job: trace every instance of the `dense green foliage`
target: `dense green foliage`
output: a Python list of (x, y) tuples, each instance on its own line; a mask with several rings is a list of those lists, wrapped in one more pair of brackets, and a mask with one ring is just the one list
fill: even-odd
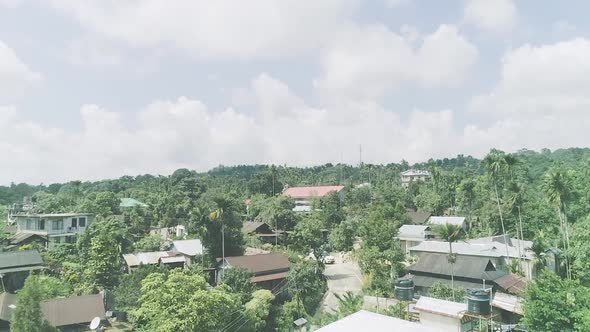
[[(319, 259), (325, 250), (349, 251), (360, 245), (354, 256), (365, 275), (365, 292), (391, 296), (393, 280), (405, 274), (403, 262), (406, 258), (395, 237), (400, 226), (409, 222), (407, 209), (439, 214), (466, 216), (469, 225), (466, 238), (501, 235), (533, 241), (534, 272), (541, 276), (531, 287), (526, 298), (527, 322), (540, 330), (584, 330), (589, 304), (582, 299), (590, 284), (590, 148), (535, 152), (524, 150), (511, 154), (493, 149), (482, 161), (466, 156), (425, 162), (411, 166), (431, 173), (431, 180), (411, 182), (407, 190), (401, 189), (399, 173), (411, 167), (408, 163), (354, 166), (329, 164), (307, 168), (257, 165), (251, 166), (219, 167), (203, 174), (181, 168), (169, 176), (144, 175), (92, 182), (73, 181), (63, 184), (40, 185), (14, 184), (0, 187), (0, 211), (27, 196), (36, 203), (38, 212), (91, 212), (99, 217), (74, 244), (63, 244), (42, 253), (48, 265), (48, 289), (41, 291), (43, 297), (96, 292), (103, 289), (114, 290), (117, 308), (131, 311), (138, 327), (146, 331), (156, 326), (149, 314), (165, 321), (157, 329), (218, 329), (235, 317), (224, 317), (228, 312), (236, 311), (251, 318), (242, 326), (245, 330), (290, 328), (294, 318), (314, 316), (326, 289), (321, 261), (303, 262), (295, 259), (287, 283), (287, 291), (269, 302), (268, 294), (258, 293), (271, 307), (254, 308), (251, 285), (245, 282), (248, 276), (239, 274), (226, 280), (227, 285), (213, 290), (204, 289), (204, 278), (195, 274), (174, 272), (172, 276), (161, 270), (140, 269), (135, 274), (123, 275), (122, 253), (164, 248), (165, 242), (148, 234), (151, 228), (185, 225), (191, 237), (200, 237), (208, 251), (202, 264), (211, 268), (217, 257), (243, 254), (246, 244), (262, 247), (260, 241), (244, 237), (241, 228), (245, 220), (261, 221), (282, 232), (278, 250), (288, 252), (292, 257), (307, 256), (312, 250)], [(313, 202), (313, 211), (309, 213), (293, 213), (294, 200), (279, 195), (286, 184), (291, 185), (345, 185), (344, 196), (332, 194)], [(550, 260), (549, 251), (557, 254), (558, 276), (548, 276), (544, 271)], [(146, 207), (120, 208), (119, 198), (132, 197), (146, 203)], [(172, 316), (186, 325), (176, 325), (156, 311), (170, 313), (167, 307), (178, 308)], [(452, 298), (452, 289), (436, 286), (433, 291), (437, 297)], [(558, 307), (573, 296), (578, 310), (574, 312)], [(198, 299), (212, 304), (211, 310), (204, 311), (200, 304), (180, 306)], [(548, 280), (562, 283), (566, 293), (550, 288)], [(555, 309), (541, 310), (540, 305), (545, 298)], [(511, 266), (512, 272), (524, 274), (517, 265)], [(180, 280), (194, 284), (181, 286)]]
[(20, 332), (51, 332), (58, 330), (52, 327), (43, 319), (43, 315), (41, 309), (41, 302), (47, 294), (45, 293), (41, 284), (42, 280), (36, 275), (30, 275), (26, 280), (24, 286), (17, 295), (16, 307), (14, 311), (13, 319), (11, 325), (11, 331)]

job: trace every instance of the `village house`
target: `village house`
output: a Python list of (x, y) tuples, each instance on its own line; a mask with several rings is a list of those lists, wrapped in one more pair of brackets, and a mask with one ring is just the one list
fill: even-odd
[(271, 227), (267, 224), (263, 222), (251, 221), (247, 221), (243, 223), (242, 230), (243, 235), (253, 235), (258, 237), (262, 242), (274, 244), (278, 235), (285, 233), (281, 231), (274, 232)]
[(222, 281), (225, 270), (233, 268), (243, 269), (252, 273), (251, 282), (255, 284), (260, 288), (267, 289), (272, 289), (286, 279), (290, 266), (289, 258), (285, 255), (274, 253), (266, 254), (225, 257), (224, 261), (220, 258), (218, 259), (217, 272), (217, 283)]
[[(49, 324), (57, 328), (61, 331), (74, 332), (88, 331), (90, 322), (97, 317), (101, 320), (100, 326), (104, 327), (109, 325), (106, 315), (103, 296), (100, 294), (75, 296), (64, 298), (58, 298), (47, 300), (41, 302), (41, 310), (43, 315), (43, 319), (48, 321)], [(16, 307), (16, 295), (8, 293), (2, 293), (0, 296), (0, 332), (8, 332), (13, 312)]]
[(430, 226), (422, 225), (402, 225), (399, 230), (398, 235), (398, 239), (400, 243), (401, 248), (404, 253), (409, 254), (410, 252), (410, 248), (414, 247), (421, 242), (434, 238), (432, 234)]
[(202, 256), (205, 250), (202, 243), (200, 239), (189, 239), (185, 240), (177, 240), (173, 241), (170, 250), (175, 253), (180, 254), (184, 256), (186, 260), (186, 265), (189, 266), (193, 263), (197, 262)]
[[(471, 288), (482, 288), (484, 284), (495, 289), (505, 290), (495, 281), (505, 276), (509, 273), (498, 269), (489, 258), (470, 256), (457, 256), (453, 266), (454, 276), (454, 286), (460, 288), (466, 289)], [(427, 295), (431, 286), (438, 282), (451, 286), (451, 264), (449, 263), (447, 254), (431, 253), (424, 253), (419, 257), (417, 262), (407, 268), (408, 274), (403, 278), (411, 278), (415, 285), (416, 294)]]
[(129, 209), (137, 207), (148, 207), (148, 205), (136, 199), (132, 198), (122, 198), (120, 199), (120, 203), (119, 205), (120, 209)]
[[(533, 263), (534, 255), (531, 249), (532, 241), (522, 241), (515, 239), (507, 238), (507, 244), (504, 244), (504, 236), (494, 236), (458, 242), (452, 244), (453, 252), (456, 256), (463, 256), (478, 257), (490, 259), (497, 268), (507, 270), (511, 260), (518, 260), (522, 271), (526, 278), (530, 280), (533, 278)], [(425, 253), (434, 253), (449, 254), (449, 243), (440, 241), (424, 241), (409, 249), (410, 255), (418, 257)]]
[(23, 287), (25, 280), (31, 271), (46, 269), (45, 268), (42, 258), (37, 250), (27, 250), (25, 251), (20, 251), (0, 252), (0, 277), (2, 284), (2, 290), (5, 292), (14, 292)]
[(402, 187), (406, 190), (408, 188), (411, 182), (419, 181), (423, 181), (423, 182), (427, 181), (430, 177), (430, 173), (427, 171), (411, 169), (405, 171), (400, 174)]
[(167, 266), (171, 268), (184, 268), (187, 263), (186, 257), (181, 254), (171, 251), (158, 251), (156, 252), (143, 252), (128, 254), (124, 254), (123, 258), (126, 264), (128, 273), (131, 273), (143, 265), (154, 265)]
[[(94, 220), (94, 216), (89, 213), (58, 213), (48, 214), (26, 213), (18, 213), (9, 215), (9, 224), (16, 224), (16, 233), (13, 239), (21, 239), (26, 240), (29, 238), (24, 234), (35, 234), (47, 239), (47, 247), (50, 249), (56, 245), (62, 243), (74, 243), (78, 234), (84, 231)], [(16, 246), (27, 242), (20, 243), (13, 241), (10, 243)]]
[(294, 199), (296, 205), (293, 211), (298, 212), (310, 212), (312, 209), (312, 204), (314, 199), (320, 199), (331, 193), (338, 193), (343, 199), (344, 190), (344, 186), (310, 186), (306, 187), (290, 187), (285, 189), (282, 194), (284, 196), (290, 197)]
[(407, 209), (406, 214), (409, 219), (410, 223), (416, 225), (423, 225), (427, 223), (431, 216), (431, 213), (427, 212), (419, 211), (408, 210)]
[(464, 315), (467, 310), (467, 304), (449, 301), (423, 296), (421, 296), (418, 300), (413, 309), (419, 313), (420, 324), (441, 331), (458, 332), (471, 331), (473, 323), (473, 319), (465, 319)]

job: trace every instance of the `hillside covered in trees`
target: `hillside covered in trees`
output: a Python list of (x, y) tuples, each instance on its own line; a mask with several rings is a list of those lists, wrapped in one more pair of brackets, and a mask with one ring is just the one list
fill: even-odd
[[(5, 208), (27, 197), (36, 204), (37, 213), (88, 212), (103, 218), (79, 237), (76, 244), (64, 244), (42, 254), (51, 268), (49, 278), (60, 278), (60, 294), (91, 293), (104, 289), (114, 290), (117, 308), (131, 312), (137, 326), (147, 330), (156, 322), (148, 318), (168, 303), (159, 303), (153, 287), (161, 287), (180, 297), (185, 296), (176, 288), (185, 280), (193, 284), (193, 288), (186, 290), (217, 303), (219, 312), (241, 310), (259, 296), (268, 305), (264, 313), (250, 312), (251, 318), (243, 331), (269, 329), (289, 323), (303, 311), (310, 317), (316, 313), (325, 288), (321, 278), (313, 278), (319, 270), (300, 261), (290, 274), (290, 281), (301, 286), (277, 307), (273, 294), (242, 288), (244, 276), (235, 275), (234, 292), (205, 292), (205, 276), (148, 269), (129, 275), (122, 275), (120, 254), (141, 250), (158, 250), (163, 243), (148, 234), (151, 228), (185, 225), (190, 236), (201, 238), (208, 252), (202, 263), (207, 267), (221, 256), (220, 223), (225, 226), (225, 255), (241, 255), (246, 247), (260, 247), (260, 243), (241, 232), (243, 222), (249, 220), (263, 221), (275, 228), (289, 232), (288, 244), (279, 248), (294, 257), (327, 250), (350, 251), (355, 241), (360, 240), (361, 246), (356, 254), (365, 279), (364, 289), (368, 294), (389, 295), (393, 292), (391, 277), (404, 275), (404, 256), (395, 237), (400, 226), (408, 220), (407, 210), (425, 211), (435, 215), (465, 215), (469, 224), (468, 238), (503, 234), (532, 241), (539, 278), (527, 290), (524, 321), (533, 331), (582, 330), (590, 326), (590, 303), (586, 299), (590, 290), (590, 265), (590, 148), (537, 152), (525, 150), (510, 154), (494, 149), (481, 160), (464, 156), (409, 165), (405, 162), (399, 164), (350, 166), (338, 164), (304, 168), (258, 165), (252, 166), (218, 167), (203, 174), (182, 168), (167, 176), (145, 175), (93, 182), (77, 181), (61, 184), (39, 185), (16, 184), (0, 187), (0, 204)], [(344, 185), (347, 193), (342, 201), (337, 195), (329, 195), (317, 202), (318, 210), (308, 214), (293, 213), (294, 200), (280, 195), (285, 187), (304, 185)], [(400, 172), (411, 168), (428, 170), (432, 178), (426, 182), (411, 182), (407, 191), (400, 186)], [(543, 272), (545, 254), (550, 247), (560, 249), (561, 275)], [(564, 301), (577, 301), (576, 309), (563, 310), (561, 301), (541, 300), (551, 294), (556, 283), (561, 283)], [(131, 197), (144, 202), (148, 206), (122, 210), (118, 204), (123, 197)], [(211, 313), (208, 322), (192, 322), (198, 326), (220, 326)], [(223, 222), (211, 222), (213, 213)], [(180, 326), (170, 321), (170, 331)], [(181, 321), (196, 318), (174, 317)]]

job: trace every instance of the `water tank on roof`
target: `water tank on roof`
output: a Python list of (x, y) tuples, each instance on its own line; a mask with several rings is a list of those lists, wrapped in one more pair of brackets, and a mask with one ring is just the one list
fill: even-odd
[(414, 296), (414, 283), (411, 279), (405, 278), (400, 278), (395, 281), (394, 293), (396, 298), (401, 301), (412, 301)]
[(488, 315), (491, 313), (490, 296), (490, 292), (486, 290), (482, 289), (467, 289), (467, 295), (468, 313), (475, 315)]

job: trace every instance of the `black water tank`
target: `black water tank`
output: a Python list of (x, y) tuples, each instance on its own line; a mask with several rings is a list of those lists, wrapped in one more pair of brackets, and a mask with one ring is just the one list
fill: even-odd
[(394, 289), (395, 289), (394, 293), (396, 298), (401, 301), (412, 301), (414, 296), (414, 282), (410, 279), (405, 278), (401, 278), (396, 280)]
[(473, 315), (488, 315), (491, 313), (490, 298), (490, 292), (483, 289), (467, 289), (468, 312)]

